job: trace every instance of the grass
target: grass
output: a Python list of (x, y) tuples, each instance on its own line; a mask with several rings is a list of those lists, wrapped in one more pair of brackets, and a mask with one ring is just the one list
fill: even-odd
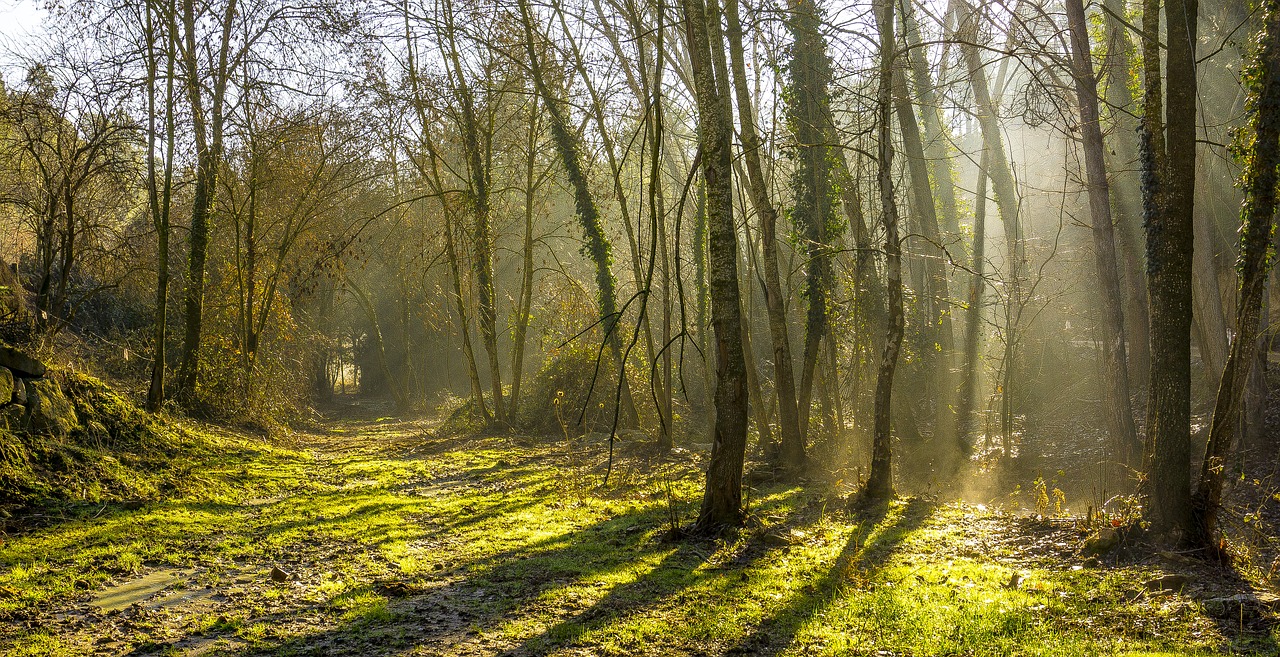
[[(242, 443), (191, 471), (211, 483), (192, 493), (131, 508), (114, 504), (6, 539), (0, 556), (0, 653), (76, 656), (107, 646), (117, 652), (172, 654), (199, 647), (213, 654), (603, 654), (1187, 655), (1223, 652), (1275, 654), (1276, 629), (1255, 631), (1210, 617), (1190, 594), (1148, 595), (1136, 584), (1157, 574), (1158, 565), (1082, 566), (1078, 534), (1068, 523), (1035, 522), (979, 508), (910, 497), (873, 512), (851, 513), (826, 492), (773, 484), (752, 492), (752, 524), (717, 541), (669, 538), (672, 511), (689, 522), (700, 494), (697, 462), (662, 463), (635, 456), (623, 458), (609, 490), (597, 489), (602, 451), (589, 448), (569, 460), (562, 445), (499, 437), (437, 437), (412, 422), (339, 422), (325, 435), (301, 436), (292, 448)], [(192, 569), (181, 585), (118, 613), (93, 612), (87, 603), (106, 588), (164, 568)], [(293, 577), (276, 583), (266, 575), (275, 565)]]

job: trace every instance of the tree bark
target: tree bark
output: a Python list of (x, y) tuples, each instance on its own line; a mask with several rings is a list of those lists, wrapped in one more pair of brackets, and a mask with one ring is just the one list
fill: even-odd
[[(168, 4), (163, 26), (155, 25), (152, 3), (147, 3), (148, 61), (148, 182), (149, 204), (157, 234), (157, 274), (151, 375), (147, 395), (146, 408), (153, 413), (161, 409), (165, 397), (164, 384), (167, 356), (167, 307), (170, 273), (169, 254), (170, 221), (176, 125), (176, 116), (172, 108), (174, 100), (176, 45), (176, 28), (173, 4)], [(153, 41), (157, 33), (164, 34), (165, 80), (165, 152), (162, 182), (157, 180), (155, 147), (157, 110), (155, 85), (159, 66)]]
[[(1147, 240), (1148, 288), (1152, 333), (1148, 418), (1147, 422), (1149, 518), (1155, 534), (1184, 539), (1191, 525), (1190, 350), (1192, 315), (1192, 272), (1194, 233), (1194, 195), (1196, 152), (1196, 74), (1195, 49), (1197, 14), (1197, 0), (1166, 0), (1168, 88), (1165, 104), (1167, 127), (1163, 150), (1157, 147), (1159, 98), (1149, 96), (1146, 114), (1150, 153), (1164, 153), (1164, 166), (1152, 169), (1143, 186), (1156, 185), (1154, 203), (1147, 206)], [(1143, 44), (1155, 60), (1156, 75), (1146, 77), (1149, 85), (1158, 80), (1158, 56), (1154, 44)], [(1144, 16), (1144, 27), (1153, 22), (1150, 16)], [(1157, 2), (1148, 0), (1148, 12)]]
[(742, 323), (737, 268), (737, 243), (733, 218), (731, 148), (732, 124), (728, 95), (727, 66), (723, 64), (725, 42), (720, 29), (721, 18), (716, 0), (682, 0), (687, 48), (694, 77), (698, 114), (698, 134), (708, 206), (708, 242), (712, 324), (714, 328), (717, 372), (716, 377), (714, 435), (703, 500), (694, 531), (713, 534), (723, 527), (740, 524), (744, 516), (741, 493), (741, 482), (746, 443), (748, 400), (745, 361), (741, 339)]
[(1239, 272), (1240, 280), (1235, 336), (1221, 376), (1207, 445), (1193, 502), (1194, 510), (1193, 543), (1215, 551), (1214, 539), (1217, 533), (1226, 461), (1240, 421), (1243, 400), (1258, 344), (1258, 332), (1268, 280), (1272, 228), (1276, 209), (1277, 167), (1280, 163), (1280, 0), (1266, 0), (1262, 5), (1264, 24), (1259, 51), (1253, 69), (1244, 76), (1254, 85), (1252, 119), (1255, 134), (1244, 176), (1245, 199)]
[(870, 501), (887, 500), (894, 495), (892, 471), (892, 414), (891, 409), (893, 380), (904, 332), (904, 318), (902, 298), (901, 257), (898, 229), (898, 212), (893, 188), (892, 169), (891, 117), (894, 59), (894, 0), (876, 0), (875, 9), (880, 30), (880, 77), (878, 99), (879, 143), (878, 152), (878, 177), (883, 218), (886, 234), (885, 242), (888, 312), (889, 320), (885, 346), (878, 373), (875, 391), (872, 457), (865, 498)]
[(195, 396), (199, 366), (199, 353), (202, 330), (205, 272), (209, 234), (209, 220), (215, 206), (217, 178), (222, 154), (224, 98), (229, 77), (228, 71), (233, 23), (238, 0), (228, 0), (223, 12), (221, 41), (217, 51), (217, 65), (211, 76), (212, 96), (210, 108), (211, 120), (206, 125), (199, 57), (195, 40), (196, 20), (194, 0), (182, 0), (186, 49), (184, 54), (187, 80), (187, 92), (191, 108), (197, 155), (196, 179), (192, 203), (192, 216), (189, 237), (188, 277), (185, 299), (185, 331), (177, 384), (179, 395), (189, 400)]
[[(796, 197), (790, 214), (805, 254), (805, 283), (803, 294), (807, 306), (801, 362), (801, 375), (797, 397), (797, 418), (799, 433), (803, 438), (808, 434), (813, 388), (820, 346), (829, 321), (827, 307), (832, 278), (828, 243), (830, 228), (834, 225), (831, 186), (831, 153), (827, 142), (830, 98), (828, 86), (832, 75), (821, 24), (821, 16), (815, 1), (795, 3), (788, 14), (787, 26), (794, 38), (789, 65), (790, 97), (786, 104), (788, 118), (793, 134), (796, 164), (791, 183)], [(803, 463), (804, 456), (802, 450), (790, 464), (793, 470)]]
[(483, 396), (483, 392), (470, 335), (470, 326), (462, 289), (461, 270), (453, 233), (453, 223), (449, 210), (446, 206), (444, 226), (447, 259), (449, 263), (455, 302), (459, 320), (459, 329), (461, 334), (465, 359), (467, 365), (472, 397), (475, 401), (479, 415), (488, 426), (493, 420)]
[(1103, 6), (1109, 10), (1106, 26), (1107, 40), (1105, 100), (1113, 130), (1108, 141), (1112, 146), (1110, 167), (1116, 220), (1117, 245), (1121, 255), (1126, 299), (1125, 316), (1131, 385), (1144, 386), (1149, 367), (1149, 323), (1147, 294), (1144, 277), (1144, 256), (1141, 241), (1141, 203), (1138, 193), (1140, 186), (1136, 170), (1139, 154), (1135, 101), (1130, 85), (1134, 46), (1127, 29), (1114, 16), (1125, 16), (1126, 0), (1103, 0)]
[(461, 120), (457, 123), (461, 136), (468, 176), (469, 198), (474, 215), (472, 264), (476, 278), (478, 297), (478, 323), (488, 365), (493, 412), (493, 421), (499, 424), (509, 424), (510, 420), (504, 411), (503, 389), (497, 344), (495, 293), (493, 278), (493, 245), (490, 194), (491, 180), (489, 150), (481, 143), (480, 120), (476, 113), (475, 96), (468, 82), (462, 65), (455, 34), (455, 18), (450, 1), (443, 4), (446, 19), (444, 31), (448, 42), (446, 66), (450, 81), (461, 108)]
[(780, 280), (776, 232), (777, 212), (769, 197), (760, 156), (761, 146), (754, 119), (753, 105), (747, 85), (741, 25), (737, 0), (726, 0), (727, 34), (740, 127), (739, 131), (749, 182), (749, 196), (760, 224), (764, 273), (765, 302), (773, 354), (773, 366), (776, 392), (779, 398), (779, 417), (781, 440), (780, 456), (784, 467), (795, 472), (803, 466), (805, 455), (805, 438), (798, 421), (794, 368), (789, 341), (787, 321)]
[[(979, 373), (979, 356), (981, 337), (981, 323), (986, 285), (985, 272), (986, 259), (985, 255), (986, 225), (988, 152), (984, 150), (980, 157), (974, 209), (974, 230), (970, 286), (965, 319), (962, 383), (959, 395), (957, 443), (958, 452), (966, 461), (972, 453), (972, 446), (969, 440), (973, 433), (975, 398)], [(953, 465), (958, 468), (960, 460)]]
[(1067, 16), (1071, 34), (1072, 61), (1079, 108), (1095, 257), (1096, 270), (1102, 293), (1101, 328), (1103, 348), (1105, 398), (1104, 411), (1116, 453), (1122, 463), (1134, 463), (1140, 451), (1130, 400), (1123, 303), (1115, 246), (1109, 184), (1107, 179), (1103, 140), (1099, 118), (1097, 86), (1091, 58), (1083, 0), (1066, 0)]

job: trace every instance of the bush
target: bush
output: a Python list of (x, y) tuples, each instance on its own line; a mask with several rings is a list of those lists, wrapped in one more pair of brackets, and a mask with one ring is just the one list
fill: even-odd
[[(572, 435), (582, 435), (589, 432), (608, 432), (613, 424), (618, 372), (606, 352), (601, 354), (595, 345), (575, 344), (550, 352), (521, 400), (517, 428), (529, 434), (559, 436), (566, 430)], [(633, 397), (649, 389), (642, 373), (629, 366), (627, 372)], [(652, 411), (649, 404), (637, 404), (641, 412)]]

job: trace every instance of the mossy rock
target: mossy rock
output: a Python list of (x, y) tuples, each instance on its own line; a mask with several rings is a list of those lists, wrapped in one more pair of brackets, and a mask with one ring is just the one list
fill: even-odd
[(22, 404), (10, 404), (0, 409), (0, 428), (15, 433), (24, 429), (26, 425), (26, 406)]
[(15, 348), (0, 343), (0, 365), (21, 376), (28, 377), (42, 377), (46, 372), (47, 368), (42, 362)]
[(15, 388), (15, 378), (11, 370), (0, 365), (0, 406), (4, 405), (13, 400)]
[(27, 430), (34, 433), (42, 433), (65, 437), (80, 426), (74, 407), (57, 382), (46, 378), (28, 380), (26, 385), (28, 398), (27, 411)]

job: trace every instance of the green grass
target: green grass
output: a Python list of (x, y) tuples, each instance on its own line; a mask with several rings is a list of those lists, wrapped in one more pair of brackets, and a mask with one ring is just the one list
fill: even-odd
[[(7, 540), (0, 548), (0, 652), (15, 654), (84, 654), (106, 636), (127, 651), (145, 645), (160, 655), (198, 640), (214, 642), (213, 653), (436, 654), (440, 653), (691, 654), (1102, 655), (1208, 654), (1223, 649), (1274, 655), (1278, 635), (1234, 632), (1205, 615), (1198, 602), (1182, 595), (1133, 596), (1133, 588), (1155, 570), (1139, 566), (1092, 568), (1020, 547), (1040, 539), (1028, 525), (990, 511), (912, 497), (878, 511), (853, 515), (822, 491), (775, 485), (752, 492), (752, 524), (717, 541), (669, 538), (668, 519), (673, 507), (687, 523), (696, 509), (700, 478), (693, 463), (649, 466), (640, 458), (620, 461), (618, 483), (599, 490), (599, 452), (569, 458), (562, 447), (502, 438), (434, 438), (408, 423), (370, 424), (344, 423), (324, 437), (300, 437), (295, 450), (245, 443), (191, 470), (211, 483), (193, 493), (131, 509), (107, 504), (95, 517), (77, 516)], [(183, 591), (219, 593), (186, 608), (138, 608), (77, 623), (94, 593), (143, 573), (170, 566), (195, 569)], [(297, 582), (272, 583), (264, 573), (277, 563), (298, 576)]]

